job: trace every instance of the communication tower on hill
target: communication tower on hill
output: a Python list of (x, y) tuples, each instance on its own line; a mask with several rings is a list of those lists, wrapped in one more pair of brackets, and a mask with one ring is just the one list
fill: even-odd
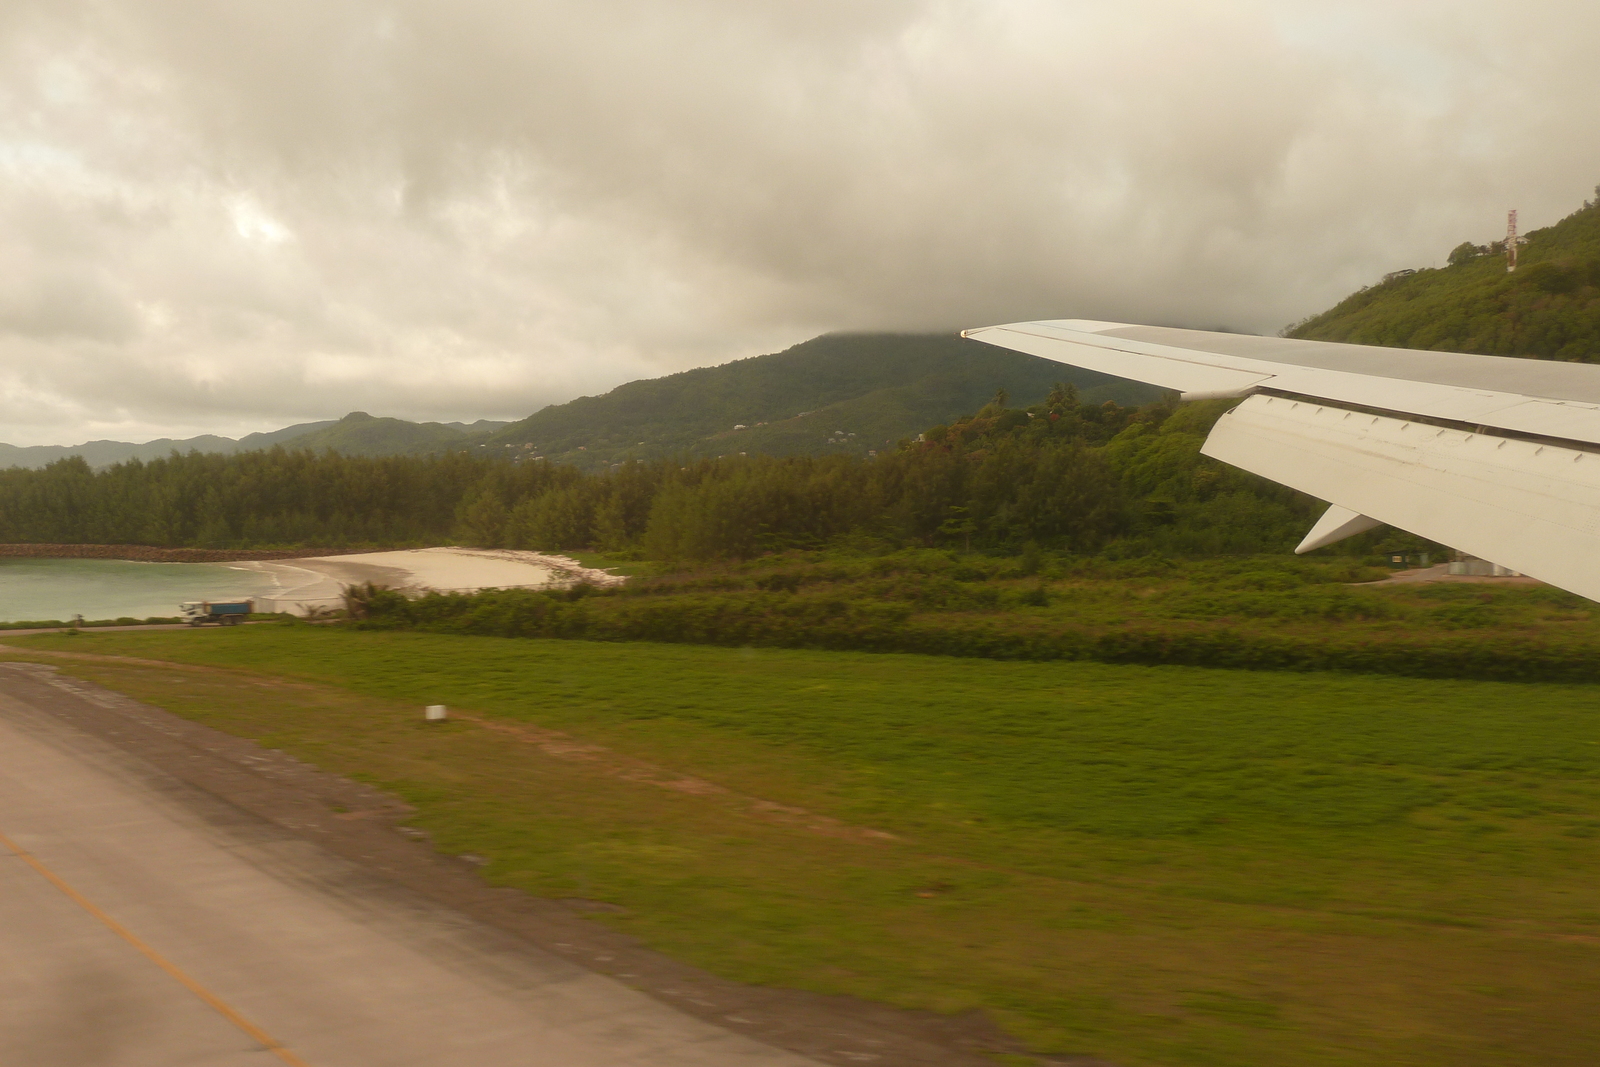
[(1508, 228), (1505, 244), (1507, 259), (1507, 272), (1514, 272), (1517, 265), (1517, 246), (1518, 242), (1517, 225), (1517, 209), (1511, 209), (1508, 215)]

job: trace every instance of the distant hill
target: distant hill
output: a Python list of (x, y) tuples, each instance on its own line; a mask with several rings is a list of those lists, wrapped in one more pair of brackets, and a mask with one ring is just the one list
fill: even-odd
[(162, 458), (174, 451), (229, 454), (266, 449), (281, 444), (320, 451), (329, 448), (352, 455), (392, 455), (436, 451), (449, 447), (467, 447), (509, 423), (481, 420), (475, 423), (412, 423), (397, 419), (375, 418), (363, 412), (354, 412), (342, 419), (299, 424), (274, 431), (250, 434), (237, 440), (208, 434), (188, 439), (160, 439), (143, 443), (96, 441), (74, 446), (16, 446), (0, 443), (0, 467), (41, 468), (54, 461), (71, 456), (81, 456), (94, 468), (134, 459), (147, 460)]
[(1289, 328), (1285, 336), (1375, 345), (1600, 363), (1600, 202), (1599, 198), (1554, 225), (1528, 233), (1518, 252), (1519, 265), (1514, 273), (1507, 273), (1503, 240), (1486, 246), (1465, 242), (1450, 253), (1448, 266), (1388, 275), (1385, 280), (1349, 296), (1333, 308)]
[(251, 434), (237, 440), (213, 435), (204, 435), (188, 439), (159, 439), (143, 443), (134, 443), (103, 440), (72, 446), (16, 446), (0, 443), (0, 467), (40, 468), (54, 461), (72, 456), (82, 456), (91, 466), (100, 467), (132, 459), (149, 460), (165, 457), (174, 450), (185, 453), (192, 451), (227, 454), (268, 448), (320, 429), (336, 425), (336, 420), (293, 425), (276, 431)]
[(469, 447), (482, 443), (492, 432), (506, 428), (509, 423), (481, 420), (473, 424), (428, 422), (417, 423), (395, 418), (375, 417), (363, 412), (352, 412), (336, 422), (321, 424), (315, 429), (294, 438), (292, 448), (316, 451), (331, 449), (342, 454), (374, 457), (379, 456), (424, 454)]
[(740, 452), (785, 454), (846, 452), (860, 455), (980, 408), (1003, 389), (1017, 407), (1042, 400), (1056, 381), (1073, 382), (1090, 402), (1142, 403), (1160, 395), (1150, 387), (944, 334), (830, 334), (781, 352), (626, 384), (607, 393), (545, 408), (491, 436), (484, 447), (513, 449), (591, 469), (629, 458), (652, 458), (675, 454), (716, 455)]

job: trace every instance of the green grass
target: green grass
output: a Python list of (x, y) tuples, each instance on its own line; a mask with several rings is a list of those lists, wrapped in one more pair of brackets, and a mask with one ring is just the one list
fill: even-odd
[[(489, 857), (488, 877), (544, 895), (603, 898), (629, 910), (602, 918), (669, 952), (733, 977), (945, 1011), (983, 1008), (1042, 1052), (1094, 1052), (1125, 1065), (1587, 1065), (1600, 1036), (1600, 772), (1600, 690), (1592, 687), (792, 651), (347, 632), (323, 627), (263, 626), (237, 631), (107, 633), (10, 639), (6, 647), (120, 654), (262, 672), (311, 683), (290, 689), (154, 667), (74, 662), (67, 669), (402, 794), (443, 848)], [(419, 706), (437, 701), (498, 720), (550, 727), (736, 791), (895, 835), (892, 840), (826, 834), (753, 816), (745, 798), (685, 795), (561, 760), (466, 723), (423, 728)]]

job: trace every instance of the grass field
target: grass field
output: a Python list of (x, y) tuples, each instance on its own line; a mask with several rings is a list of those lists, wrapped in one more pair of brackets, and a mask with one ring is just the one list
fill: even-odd
[(1600, 624), (1587, 601), (1548, 586), (1466, 583), (1375, 584), (1388, 573), (1352, 558), (1236, 557), (1176, 561), (1154, 558), (1119, 560), (1030, 554), (996, 557), (926, 549), (871, 553), (841, 550), (781, 554), (670, 571), (645, 563), (637, 580), (607, 589), (485, 591), (476, 595), (377, 596), (367, 606), (363, 628), (484, 636), (627, 641), (951, 655), (1008, 660), (1065, 660), (1277, 670), (1342, 670), (1431, 678), (1600, 683)]
[[(543, 895), (597, 898), (628, 909), (601, 917), (656, 947), (729, 976), (946, 1011), (982, 1008), (1041, 1052), (1097, 1053), (1123, 1065), (1588, 1066), (1600, 1039), (1600, 690), (1593, 687), (637, 644), (515, 640), (260, 625), (237, 630), (55, 635), (6, 640), (7, 656), (33, 649), (124, 655), (220, 668), (205, 670), (100, 661), (60, 661), (65, 670), (401, 794), (442, 848), (487, 857), (487, 877)], [(482, 720), (423, 726), (423, 703), (447, 703)], [(594, 749), (557, 745), (538, 729), (563, 731)], [(527, 744), (493, 726), (523, 728)]]

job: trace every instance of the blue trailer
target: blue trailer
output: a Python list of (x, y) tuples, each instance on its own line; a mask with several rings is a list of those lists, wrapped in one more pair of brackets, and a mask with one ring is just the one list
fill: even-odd
[(182, 615), (189, 625), (198, 627), (204, 623), (213, 622), (223, 625), (238, 625), (253, 611), (253, 601), (243, 601), (215, 602), (208, 601), (183, 603), (179, 605)]

